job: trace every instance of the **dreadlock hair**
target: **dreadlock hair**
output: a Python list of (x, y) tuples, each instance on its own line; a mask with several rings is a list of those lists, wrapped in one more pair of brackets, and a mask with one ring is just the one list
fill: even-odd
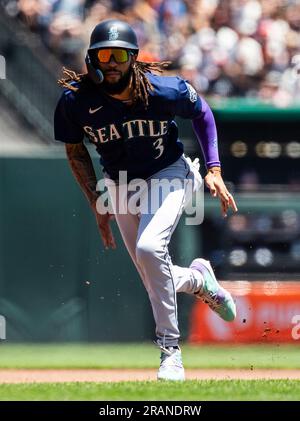
[[(165, 68), (169, 66), (171, 62), (167, 61), (157, 62), (146, 62), (136, 61), (132, 66), (132, 74), (129, 87), (132, 88), (132, 93), (133, 97), (132, 99), (134, 104), (140, 101), (143, 103), (145, 108), (147, 108), (149, 104), (149, 92), (154, 90), (153, 86), (149, 80), (146, 75), (147, 72), (152, 73), (152, 71), (156, 71), (162, 73)], [(71, 84), (73, 82), (85, 82), (88, 78), (88, 74), (86, 73), (79, 74), (74, 71), (67, 69), (63, 66), (63, 73), (66, 77), (58, 80), (58, 84), (62, 87), (69, 89), (76, 92), (79, 88)]]

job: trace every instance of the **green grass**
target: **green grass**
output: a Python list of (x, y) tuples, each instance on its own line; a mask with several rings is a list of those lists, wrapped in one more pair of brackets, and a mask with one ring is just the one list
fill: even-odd
[[(122, 400), (193, 400), (197, 401), (214, 400), (299, 400), (300, 394), (300, 380), (220, 380), (198, 381), (194, 380), (182, 383), (154, 382), (84, 383), (44, 383), (22, 384), (0, 384), (0, 400), (93, 400), (97, 401)], [(0, 369), (7, 368), (137, 368), (157, 368), (159, 364), (159, 350), (150, 344), (88, 344), (24, 345), (1, 343), (0, 348)], [(182, 345), (185, 368), (257, 368), (300, 368), (299, 345), (282, 345), (278, 346), (262, 344), (254, 346), (196, 346)]]
[[(69, 344), (53, 345), (49, 344), (41, 345), (24, 345), (1, 343), (0, 348), (0, 368), (121, 368), (157, 368), (159, 361), (159, 350), (151, 344), (133, 344), (129, 345), (119, 344), (91, 344), (83, 345)], [(249, 368), (253, 365), (253, 368), (300, 368), (300, 351), (298, 345), (267, 345), (263, 344), (254, 346), (196, 346), (182, 345), (184, 364), (186, 368)]]
[(100, 401), (123, 400), (140, 400), (144, 401), (151, 400), (178, 400), (185, 401), (192, 400), (196, 401), (221, 400), (299, 400), (300, 392), (300, 381), (294, 380), (222, 380), (216, 381), (211, 380), (207, 381), (187, 381), (183, 383), (177, 382), (132, 382), (110, 383), (79, 383), (27, 384), (9, 384), (0, 386), (0, 400), (53, 400), (63, 400), (67, 401), (72, 400), (89, 400)]

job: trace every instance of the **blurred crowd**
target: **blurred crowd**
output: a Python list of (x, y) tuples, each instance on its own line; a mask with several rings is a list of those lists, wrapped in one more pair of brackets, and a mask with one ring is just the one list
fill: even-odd
[(200, 93), (219, 97), (240, 96), (257, 98), (274, 103), (279, 106), (285, 106), (296, 100), (300, 100), (300, 0), (0, 0), (7, 14), (21, 20), (33, 31), (39, 33), (47, 47), (57, 55), (65, 65), (77, 71), (83, 71), (83, 62), (91, 31), (98, 22), (110, 18), (119, 18), (127, 21), (137, 33), (140, 45), (139, 60), (146, 61), (171, 60), (170, 73), (179, 74), (190, 81)]

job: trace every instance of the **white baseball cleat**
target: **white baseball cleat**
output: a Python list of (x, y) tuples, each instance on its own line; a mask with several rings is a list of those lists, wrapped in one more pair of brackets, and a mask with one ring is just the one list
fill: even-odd
[(181, 350), (176, 348), (170, 347), (168, 348), (160, 347), (161, 351), (161, 361), (157, 376), (157, 380), (180, 381), (185, 380), (185, 375), (182, 360), (181, 354)]
[(203, 283), (202, 287), (199, 292), (195, 293), (196, 297), (201, 299), (205, 303), (224, 320), (229, 322), (234, 320), (236, 316), (236, 306), (232, 297), (230, 293), (223, 288), (218, 282), (215, 276), (212, 268), (210, 262), (201, 258), (197, 258), (191, 263), (190, 268), (198, 271), (202, 274), (203, 278)]

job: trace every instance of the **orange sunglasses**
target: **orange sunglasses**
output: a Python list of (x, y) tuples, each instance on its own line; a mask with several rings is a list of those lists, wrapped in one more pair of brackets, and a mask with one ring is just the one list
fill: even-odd
[(124, 63), (128, 61), (129, 60), (129, 56), (133, 54), (129, 51), (124, 49), (108, 48), (106, 49), (100, 49), (97, 54), (98, 59), (100, 63), (109, 63), (111, 59), (111, 56), (113, 56), (115, 61), (118, 63)]

